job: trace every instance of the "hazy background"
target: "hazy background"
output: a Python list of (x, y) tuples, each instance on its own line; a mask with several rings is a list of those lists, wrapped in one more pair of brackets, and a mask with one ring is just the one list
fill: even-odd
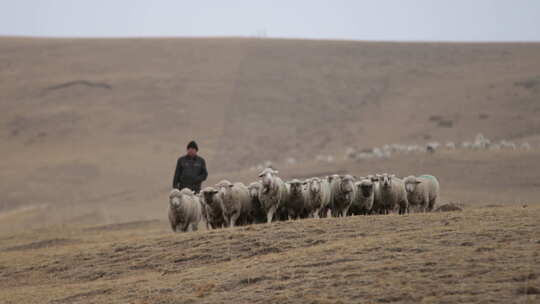
[(188, 36), (252, 36), (320, 39), (324, 38), (364, 40), (493, 41), (540, 41), (540, 1), (534, 0), (507, 1), (503, 0), (474, 0), (437, 1), (425, 0), (403, 1), (394, 0), (360, 1), (228, 1), (145, 1), (123, 0), (109, 1), (101, 0), (91, 1), (49, 0), (21, 0), (17, 1), (0, 1), (0, 35), (91, 37)]

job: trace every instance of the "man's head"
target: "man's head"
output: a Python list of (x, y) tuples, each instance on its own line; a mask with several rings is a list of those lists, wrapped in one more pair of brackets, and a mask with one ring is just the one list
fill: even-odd
[(187, 146), (187, 155), (192, 157), (197, 155), (198, 150), (198, 146), (196, 142), (194, 141), (190, 141)]

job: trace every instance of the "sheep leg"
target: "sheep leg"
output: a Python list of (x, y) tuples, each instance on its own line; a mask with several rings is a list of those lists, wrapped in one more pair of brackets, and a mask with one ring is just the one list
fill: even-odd
[(427, 212), (431, 212), (433, 209), (436, 203), (436, 198), (432, 198), (434, 199), (429, 200), (428, 209), (427, 207)]
[(189, 222), (186, 222), (182, 227), (182, 229), (180, 229), (184, 232), (187, 232), (189, 227)]
[(276, 207), (274, 206), (270, 208), (267, 213), (267, 223), (271, 223), (275, 212), (276, 211)]
[(194, 223), (195, 224), (191, 224), (192, 231), (197, 231), (198, 229), (198, 224)]
[(234, 227), (239, 217), (239, 215), (237, 214), (233, 214), (235, 215), (231, 216), (229, 224), (229, 227), (232, 228)]
[(348, 212), (348, 211), (350, 207), (346, 207), (343, 211), (342, 216), (345, 217), (347, 216)]
[(287, 214), (288, 220), (288, 221), (292, 221), (295, 217), (294, 216), (294, 211), (292, 209), (288, 209), (287, 211), (288, 215)]

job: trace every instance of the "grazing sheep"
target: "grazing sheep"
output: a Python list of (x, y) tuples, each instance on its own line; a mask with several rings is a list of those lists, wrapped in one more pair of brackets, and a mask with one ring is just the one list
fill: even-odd
[(213, 187), (205, 187), (201, 192), (201, 196), (204, 207), (206, 210), (206, 215), (208, 227), (214, 229), (221, 228), (225, 227), (225, 222), (223, 214), (223, 209), (222, 198), (217, 189)]
[(355, 183), (356, 190), (354, 198), (350, 208), (349, 213), (353, 215), (360, 215), (358, 214), (366, 215), (370, 214), (373, 206), (374, 200), (374, 182), (367, 178), (360, 178), (360, 181)]
[(531, 145), (527, 142), (525, 142), (521, 144), (520, 147), (520, 148), (528, 151), (531, 150)]
[(518, 149), (517, 148), (516, 144), (510, 141), (505, 140), (501, 140), (500, 143), (501, 148), (509, 149), (514, 150)]
[(286, 183), (288, 188), (288, 198), (282, 206), (287, 210), (287, 214), (289, 219), (297, 219), (305, 216), (305, 207), (307, 192), (305, 187), (306, 183), (301, 181), (297, 179), (294, 179)]
[(242, 183), (232, 183), (226, 180), (222, 180), (217, 185), (221, 199), (224, 220), (226, 225), (229, 227), (233, 227), (238, 224), (242, 225), (252, 223), (251, 213), (252, 211), (251, 199), (248, 188)]
[(439, 183), (436, 177), (429, 175), (423, 175), (418, 177), (413, 176), (409, 176), (403, 179), (403, 180), (407, 194), (407, 198), (410, 205), (412, 207), (420, 212), (425, 212), (432, 211), (437, 199), (439, 195)]
[(471, 149), (473, 144), (471, 142), (467, 141), (466, 141), (462, 143), (461, 146), (464, 149)]
[(426, 152), (435, 153), (438, 148), (440, 147), (440, 144), (437, 142), (431, 142), (433, 143), (428, 143), (426, 146)]
[(485, 137), (484, 138), (483, 134), (480, 133), (476, 135), (475, 140), (472, 146), (474, 150), (475, 149), (486, 149), (490, 147), (491, 141)]
[(194, 192), (187, 188), (181, 189), (183, 190), (174, 189), (170, 192), (169, 199), (169, 211), (168, 216), (172, 230), (176, 232), (179, 231), (186, 232), (191, 225), (192, 231), (196, 231), (200, 222), (204, 220), (201, 203), (198, 196), (195, 195)]
[(379, 182), (380, 184), (379, 188), (381, 201), (382, 202), (383, 212), (387, 214), (399, 207), (399, 214), (404, 214), (409, 212), (408, 204), (407, 195), (403, 181), (393, 175), (385, 174), (379, 176)]
[(349, 147), (345, 150), (344, 160), (356, 159), (357, 155), (356, 149)]
[(262, 187), (259, 192), (259, 199), (264, 210), (266, 214), (267, 220), (267, 224), (271, 222), (276, 212), (283, 202), (282, 200), (286, 199), (287, 195), (287, 191), (285, 183), (277, 175), (279, 172), (270, 168), (265, 168), (259, 175), (262, 179)]
[(259, 193), (261, 188), (262, 190), (262, 182), (258, 181), (257, 182), (253, 182), (248, 185), (248, 188), (251, 199), (252, 209), (252, 217), (254, 222), (257, 223), (261, 223), (266, 222), (266, 214), (259, 199)]
[(332, 211), (332, 216), (338, 217), (341, 216), (343, 217), (346, 216), (352, 202), (355, 194), (354, 179), (351, 175), (346, 175), (344, 176), (333, 176), (331, 183), (331, 201), (330, 203)]
[(307, 216), (310, 217), (318, 218), (326, 215), (328, 206), (330, 202), (331, 196), (330, 185), (327, 178), (321, 179), (317, 177), (309, 179), (307, 186), (306, 209)]
[(497, 151), (501, 149), (501, 145), (497, 143), (490, 145), (489, 149), (493, 151)]

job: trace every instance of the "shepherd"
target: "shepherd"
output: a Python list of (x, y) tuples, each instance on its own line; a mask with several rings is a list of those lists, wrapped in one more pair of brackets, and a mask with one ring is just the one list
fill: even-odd
[(204, 158), (197, 155), (199, 149), (197, 143), (194, 141), (190, 141), (187, 146), (187, 150), (186, 155), (178, 158), (173, 180), (173, 188), (180, 190), (184, 188), (188, 188), (197, 193), (200, 191), (202, 182), (207, 179), (208, 174)]

